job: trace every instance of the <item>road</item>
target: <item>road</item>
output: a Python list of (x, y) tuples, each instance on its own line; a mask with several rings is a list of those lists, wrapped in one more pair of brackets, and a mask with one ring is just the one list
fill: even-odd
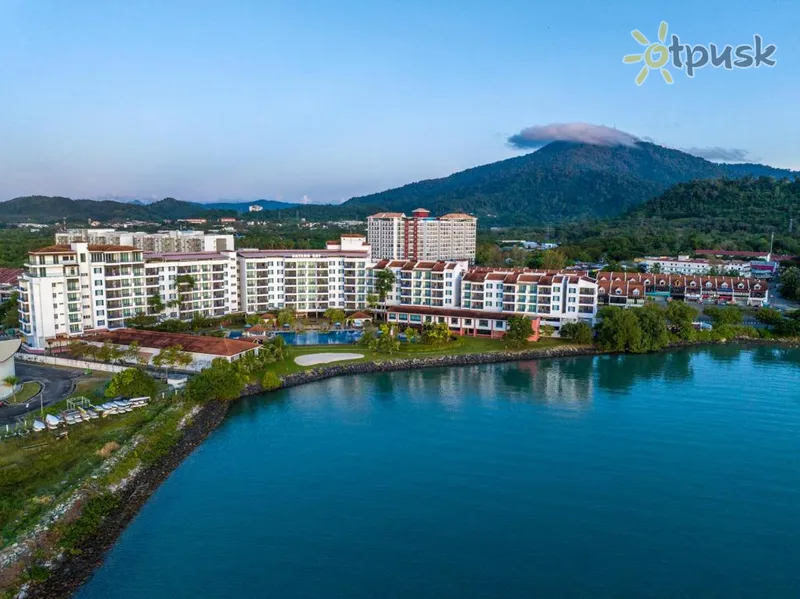
[[(75, 379), (81, 376), (81, 372), (77, 370), (70, 370), (31, 364), (17, 360), (15, 365), (16, 375), (21, 378), (23, 382), (32, 381), (38, 381), (43, 384), (41, 403), (45, 407), (63, 399), (71, 394), (75, 387)], [(38, 413), (40, 406), (40, 399), (38, 396), (26, 404), (14, 404), (4, 407), (0, 407), (0, 425), (14, 424), (16, 417), (29, 412)]]

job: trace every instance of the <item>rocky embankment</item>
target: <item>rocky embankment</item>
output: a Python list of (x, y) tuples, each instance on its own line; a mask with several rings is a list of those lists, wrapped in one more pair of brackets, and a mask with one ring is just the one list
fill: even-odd
[(69, 597), (79, 586), (85, 582), (100, 564), (105, 554), (114, 544), (122, 532), (151, 495), (187, 456), (203, 442), (206, 438), (224, 419), (229, 407), (227, 402), (211, 402), (202, 407), (185, 427), (183, 435), (169, 453), (151, 467), (141, 471), (132, 482), (121, 491), (119, 507), (106, 518), (99, 530), (82, 544), (76, 554), (67, 556), (47, 581), (30, 587), (25, 593), (26, 599), (56, 599)]

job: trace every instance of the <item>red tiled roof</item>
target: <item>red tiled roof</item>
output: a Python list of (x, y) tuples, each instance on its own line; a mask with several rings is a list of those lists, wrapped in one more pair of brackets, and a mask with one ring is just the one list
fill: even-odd
[(355, 319), (372, 319), (371, 315), (368, 314), (364, 312), (358, 311), (348, 315), (348, 318)]
[(240, 340), (207, 336), (192, 335), (183, 333), (169, 333), (126, 328), (99, 332), (81, 337), (86, 341), (109, 342), (121, 345), (129, 345), (134, 341), (138, 342), (141, 347), (161, 349), (176, 345), (181, 345), (184, 351), (230, 357), (257, 348), (258, 344)]
[(20, 268), (0, 268), (0, 285), (11, 284), (16, 284), (18, 277), (25, 271)]
[(30, 251), (30, 254), (75, 254), (76, 252), (72, 249), (70, 245), (66, 244), (58, 244), (44, 247), (37, 250)]

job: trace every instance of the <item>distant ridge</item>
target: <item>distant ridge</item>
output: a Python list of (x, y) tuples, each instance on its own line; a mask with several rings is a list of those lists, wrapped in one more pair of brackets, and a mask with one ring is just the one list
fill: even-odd
[(302, 217), (312, 220), (337, 220), (364, 217), (374, 212), (389, 210), (409, 213), (421, 205), (434, 213), (465, 212), (479, 216), (481, 225), (557, 224), (561, 222), (611, 217), (622, 214), (661, 194), (674, 185), (697, 180), (736, 179), (750, 176), (795, 179), (799, 172), (758, 164), (720, 164), (677, 150), (646, 142), (629, 145), (604, 146), (566, 142), (553, 142), (529, 154), (465, 170), (446, 177), (421, 181), (378, 193), (353, 198), (339, 205), (301, 205), (261, 199), (253, 202), (224, 201), (205, 204), (181, 201), (170, 198), (147, 204), (83, 200), (54, 197), (32, 196), (10, 200), (2, 204), (0, 222), (78, 220), (92, 218), (104, 221), (119, 219), (159, 220), (196, 217), (235, 216), (249, 211), (249, 205), (258, 204), (264, 209), (252, 215), (260, 219), (291, 220)]

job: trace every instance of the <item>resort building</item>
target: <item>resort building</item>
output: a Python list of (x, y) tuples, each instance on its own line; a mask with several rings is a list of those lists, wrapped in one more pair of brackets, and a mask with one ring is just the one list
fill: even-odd
[(0, 268), (0, 303), (4, 302), (11, 298), (12, 293), (17, 290), (18, 278), (24, 271), (24, 269), (18, 268)]
[(471, 270), (464, 279), (462, 286), (462, 307), (468, 309), (515, 314), (542, 319), (542, 324), (552, 326), (558, 331), (563, 323), (584, 321), (591, 325), (595, 323), (597, 311), (597, 283), (584, 273), (557, 271), (537, 271), (525, 269), (507, 270), (481, 268)]
[(248, 341), (178, 333), (170, 333), (123, 328), (110, 331), (99, 331), (82, 336), (81, 340), (94, 345), (101, 345), (108, 342), (127, 350), (134, 342), (138, 345), (139, 358), (144, 362), (151, 363), (153, 358), (163, 349), (178, 345), (193, 358), (192, 362), (185, 370), (198, 371), (208, 367), (214, 359), (221, 358), (231, 362), (251, 353), (258, 353), (260, 345)]
[(461, 282), (469, 267), (466, 261), (449, 262), (441, 261), (396, 261), (382, 260), (373, 266), (373, 274), (383, 270), (390, 270), (395, 275), (395, 284), (384, 300), (387, 306), (409, 305), (455, 308), (461, 306)]
[(761, 307), (768, 305), (769, 286), (767, 282), (757, 279), (741, 277), (717, 276), (694, 276), (641, 273), (599, 272), (597, 280), (599, 302), (604, 305), (616, 305), (624, 307), (634, 307), (643, 305), (648, 297), (706, 303), (722, 303)]
[(46, 339), (61, 335), (79, 335), (90, 329), (122, 327), (126, 318), (146, 310), (145, 269), (143, 251), (132, 246), (90, 244), (80, 242), (67, 245), (58, 244), (30, 252), (25, 267), (25, 273), (19, 277), (19, 300), (20, 328), (28, 345), (43, 349)]
[[(595, 324), (598, 305), (596, 282), (584, 273), (557, 271), (536, 271), (525, 269), (469, 268), (466, 262), (424, 262), (382, 261), (375, 265), (374, 270), (389, 269), (395, 273), (395, 286), (385, 299), (387, 318), (393, 313), (399, 324), (417, 325), (427, 322), (448, 322), (452, 329), (464, 330), (469, 334), (497, 336), (498, 332), (504, 331), (505, 323), (511, 315), (525, 316), (542, 325), (550, 325), (558, 331), (563, 323), (584, 321), (591, 325)], [(476, 314), (483, 317), (474, 322)], [(423, 315), (421, 319), (410, 314)], [(417, 311), (407, 309), (420, 307)], [(401, 314), (410, 315), (401, 319)]]
[(721, 261), (723, 260), (692, 259), (687, 256), (679, 256), (675, 258), (661, 256), (663, 257), (646, 257), (641, 262), (646, 268), (649, 273), (689, 275), (726, 275), (746, 277), (751, 276), (751, 265), (750, 261), (734, 260)]
[(91, 244), (118, 245), (133, 246), (145, 252), (164, 253), (191, 253), (213, 251), (234, 251), (234, 236), (230, 234), (218, 234), (192, 230), (186, 231), (168, 230), (155, 233), (118, 231), (112, 228), (107, 229), (70, 229), (64, 232), (56, 233), (55, 240), (56, 244), (69, 244), (77, 242), (83, 242)]
[[(426, 324), (433, 324), (446, 323), (452, 333), (462, 335), (501, 338), (506, 332), (508, 319), (515, 315), (496, 312), (488, 312), (476, 310), (435, 308), (419, 306), (392, 306), (387, 308), (386, 316), (389, 323), (397, 324), (401, 329), (408, 327), (420, 327)], [(531, 330), (530, 341), (538, 341), (540, 332), (541, 320), (537, 318), (531, 320)]]
[(190, 319), (195, 316), (222, 316), (239, 311), (238, 280), (238, 260), (235, 252), (201, 252), (197, 253), (145, 253), (146, 271), (145, 287), (148, 300), (148, 313), (169, 318)]
[(447, 214), (440, 217), (431, 217), (429, 211), (423, 208), (417, 208), (409, 218), (404, 213), (392, 212), (381, 212), (368, 217), (368, 238), (375, 259), (397, 260), (450, 261), (458, 261), (465, 260), (471, 263), (475, 261), (477, 219), (471, 215), (460, 213)]
[(371, 249), (363, 235), (343, 235), (340, 240), (328, 242), (326, 250), (249, 250), (245, 249), (237, 251), (238, 261), (241, 310), (250, 313), (258, 313), (289, 307), (303, 314), (320, 314), (329, 308), (339, 308), (345, 310), (359, 310), (367, 307), (367, 298), (371, 291)]

